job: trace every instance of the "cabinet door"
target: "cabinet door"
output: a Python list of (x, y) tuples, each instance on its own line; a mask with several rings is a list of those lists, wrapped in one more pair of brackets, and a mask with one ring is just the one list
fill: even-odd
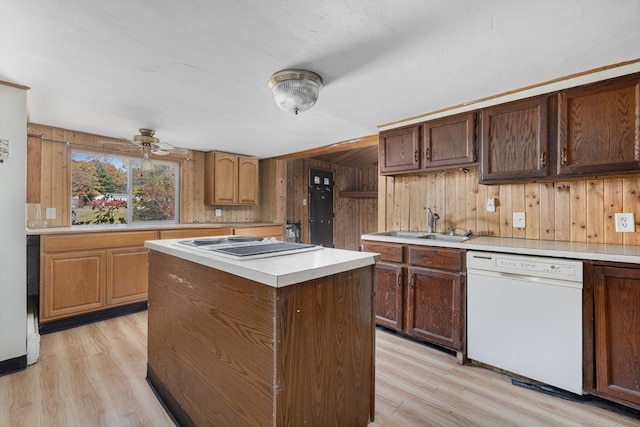
[(214, 170), (214, 204), (238, 204), (238, 156), (222, 153), (215, 153), (214, 157), (215, 161)]
[(414, 267), (410, 267), (408, 271), (408, 281), (406, 323), (405, 331), (409, 334), (427, 341), (457, 350), (463, 350), (464, 326), (464, 307), (463, 276), (459, 274)]
[(239, 157), (238, 171), (238, 203), (245, 205), (258, 205), (259, 183), (259, 163), (258, 159), (253, 158)]
[(369, 241), (363, 242), (363, 247), (366, 252), (379, 253), (382, 261), (386, 261), (398, 263), (404, 263), (404, 250), (403, 245), (399, 244), (389, 243), (385, 243)]
[(106, 304), (110, 306), (114, 306), (147, 300), (148, 280), (148, 249), (141, 247), (127, 248), (107, 250)]
[(403, 275), (404, 270), (401, 265), (379, 262), (375, 265), (375, 303), (376, 323), (402, 332), (403, 306), (403, 286), (404, 282)]
[(558, 111), (557, 174), (561, 176), (575, 176), (614, 173), (637, 172), (640, 168), (640, 93), (640, 73), (625, 77), (567, 90), (558, 94)]
[(596, 381), (597, 391), (601, 394), (635, 404), (640, 406), (640, 364), (638, 358), (640, 354), (640, 268), (594, 267), (594, 286)]
[(43, 322), (85, 313), (104, 308), (105, 304), (105, 274), (106, 254), (105, 250), (95, 251), (88, 251), (59, 254), (43, 255), (42, 260), (43, 276), (41, 280), (41, 296), (40, 319)]
[(422, 169), (435, 169), (473, 165), (476, 161), (476, 146), (475, 121), (476, 113), (468, 113), (430, 121), (423, 124), (423, 147), (422, 152), (423, 160)]
[(395, 173), (416, 171), (420, 169), (420, 124), (415, 126), (405, 127), (382, 132), (379, 134), (379, 161), (381, 174), (391, 174)]
[(542, 96), (513, 102), (488, 108), (482, 110), (481, 121), (481, 134), (480, 183), (493, 183), (512, 182), (547, 177), (548, 151), (549, 144), (548, 131), (548, 118), (549, 100), (547, 96)]

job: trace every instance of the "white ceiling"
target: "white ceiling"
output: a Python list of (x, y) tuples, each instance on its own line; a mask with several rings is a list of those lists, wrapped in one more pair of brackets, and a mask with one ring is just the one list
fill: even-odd
[[(377, 133), (376, 126), (587, 70), (640, 58), (640, 0), (467, 1), (337, 0), (290, 1), (246, 0), (147, 0), (0, 0), (0, 80), (30, 87), (30, 122), (110, 136), (131, 138), (142, 127), (156, 129), (156, 136), (177, 146), (205, 151), (217, 150), (269, 157), (345, 141)], [(309, 69), (321, 75), (326, 83), (315, 106), (297, 117), (276, 108), (266, 82), (275, 71), (292, 67)]]

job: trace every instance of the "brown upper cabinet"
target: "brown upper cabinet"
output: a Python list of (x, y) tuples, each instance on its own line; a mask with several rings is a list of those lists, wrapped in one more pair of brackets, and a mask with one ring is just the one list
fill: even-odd
[(446, 169), (450, 168), (475, 165), (476, 159), (476, 113), (472, 112), (437, 119), (415, 125), (384, 131), (380, 133), (379, 155), (380, 171), (382, 175), (393, 175), (403, 173)]
[(480, 183), (493, 184), (510, 182), (587, 177), (616, 174), (635, 173), (640, 172), (640, 73), (572, 88), (554, 93), (512, 102), (483, 109), (481, 116), (481, 134)]
[(254, 205), (258, 204), (259, 163), (257, 159), (219, 152), (210, 152), (205, 154), (205, 204), (210, 205)]
[(569, 89), (558, 93), (557, 175), (562, 176), (575, 176), (637, 172), (640, 168), (640, 73)]
[(410, 126), (381, 132), (379, 138), (379, 161), (381, 174), (392, 174), (418, 171), (420, 167), (420, 125)]
[(448, 167), (459, 167), (467, 165), (473, 165), (476, 161), (476, 113), (472, 112), (442, 118), (423, 123), (422, 169), (440, 169)]
[(483, 109), (481, 115), (481, 155), (479, 173), (481, 183), (497, 183), (521, 180), (530, 180), (544, 178), (548, 175), (547, 168), (549, 145), (548, 131), (549, 127), (549, 96), (541, 96), (512, 102)]

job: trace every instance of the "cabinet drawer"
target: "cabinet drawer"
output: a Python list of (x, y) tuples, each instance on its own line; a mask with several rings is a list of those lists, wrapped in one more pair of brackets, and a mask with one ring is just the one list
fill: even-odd
[(106, 232), (59, 235), (44, 235), (42, 241), (42, 252), (48, 253), (57, 252), (63, 252), (96, 249), (104, 249), (122, 247), (143, 246), (145, 240), (157, 240), (157, 233), (154, 229), (153, 231), (110, 232)]
[(365, 251), (368, 252), (381, 253), (381, 260), (391, 262), (402, 263), (404, 262), (403, 251), (403, 245), (397, 244), (380, 243), (364, 242), (363, 245)]
[(408, 261), (410, 265), (423, 267), (434, 268), (459, 272), (464, 271), (464, 252), (460, 250), (454, 249), (435, 247), (431, 247), (409, 246), (409, 250)]

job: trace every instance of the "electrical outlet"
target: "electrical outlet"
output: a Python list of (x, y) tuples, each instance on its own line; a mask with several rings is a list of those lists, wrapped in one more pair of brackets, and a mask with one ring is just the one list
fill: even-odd
[(493, 197), (489, 197), (487, 203), (487, 212), (495, 212), (496, 209), (495, 204), (495, 200)]
[(56, 208), (46, 208), (45, 218), (48, 220), (55, 220), (56, 218)]
[(516, 228), (525, 228), (526, 223), (525, 218), (525, 213), (523, 212), (514, 212), (513, 215), (513, 227)]
[(635, 232), (635, 217), (634, 213), (615, 213), (615, 224), (616, 232)]
[(216, 209), (215, 210), (215, 216), (217, 217), (221, 217), (222, 215), (222, 209), (218, 209), (220, 208)]

